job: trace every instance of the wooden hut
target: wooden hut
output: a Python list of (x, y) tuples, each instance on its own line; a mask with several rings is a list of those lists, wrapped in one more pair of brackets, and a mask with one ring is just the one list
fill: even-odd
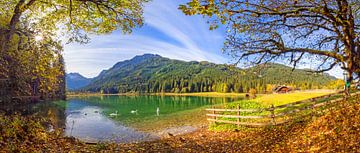
[(291, 89), (293, 88), (291, 88), (287, 86), (278, 86), (274, 88), (274, 90), (273, 88), (274, 92), (279, 93), (287, 93), (293, 90)]

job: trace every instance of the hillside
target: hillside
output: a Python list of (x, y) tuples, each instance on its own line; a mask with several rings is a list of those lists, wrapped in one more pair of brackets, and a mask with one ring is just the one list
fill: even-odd
[(112, 68), (103, 71), (86, 86), (79, 90), (84, 91), (110, 93), (141, 92), (139, 93), (173, 92), (181, 93), (194, 92), (207, 92), (211, 91), (222, 92), (248, 92), (252, 87), (258, 91), (265, 91), (267, 88), (267, 84), (284, 84), (293, 86), (304, 89), (319, 88), (325, 86), (331, 81), (335, 80), (335, 78), (326, 74), (312, 74), (302, 70), (298, 70), (292, 71), (292, 68), (278, 64), (268, 64), (246, 69), (241, 69), (222, 64), (215, 64), (207, 62), (198, 62), (194, 61), (188, 62), (166, 58), (156, 55), (150, 54), (146, 54), (141, 56), (137, 56), (130, 60), (123, 61), (115, 64)]
[[(309, 89), (313, 88), (317, 88), (317, 86), (326, 84), (328, 82), (334, 80), (336, 80), (336, 78), (326, 73), (320, 74), (309, 72), (303, 69), (296, 69), (294, 70), (290, 67), (284, 65), (272, 63), (268, 64), (259, 65), (252, 68), (249, 68), (249, 70), (259, 75), (268, 81), (267, 82), (267, 83), (272, 84), (277, 84), (281, 83), (288, 84), (299, 84), (301, 81), (300, 87), (302, 86)], [(311, 82), (315, 82), (316, 83), (311, 83)]]
[(74, 90), (79, 89), (86, 86), (90, 83), (91, 79), (85, 77), (78, 73), (68, 73), (70, 74), (66, 74), (66, 86), (67, 90)]

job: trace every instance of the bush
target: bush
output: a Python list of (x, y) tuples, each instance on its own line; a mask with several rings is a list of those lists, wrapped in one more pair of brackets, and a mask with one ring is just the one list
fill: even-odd
[(252, 88), (249, 90), (250, 97), (255, 98), (257, 93), (256, 89)]

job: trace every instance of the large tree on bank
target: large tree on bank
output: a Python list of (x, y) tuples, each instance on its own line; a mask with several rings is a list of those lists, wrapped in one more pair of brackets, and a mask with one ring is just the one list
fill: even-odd
[[(59, 37), (65, 38), (67, 43), (74, 42), (85, 43), (89, 41), (87, 34), (106, 34), (118, 29), (126, 33), (130, 33), (132, 29), (143, 25), (143, 4), (149, 0), (0, 0), (0, 84), (5, 80), (9, 80), (9, 84), (10, 92), (4, 94), (9, 97), (25, 95), (30, 95), (30, 92), (36, 93), (50, 91), (54, 86), (50, 84), (57, 84), (64, 74), (62, 54), (62, 46)], [(35, 87), (35, 86), (45, 90), (37, 91), (28, 91), (33, 87), (29, 87), (30, 82)], [(56, 87), (57, 89), (55, 93), (64, 92), (64, 87)]]
[(78, 41), (82, 42), (85, 41), (85, 35), (81, 32), (99, 34), (108, 33), (117, 29), (121, 29), (123, 32), (128, 33), (134, 28), (142, 24), (143, 3), (147, 2), (149, 0), (3, 0), (0, 4), (0, 12), (2, 16), (10, 16), (6, 22), (7, 30), (6, 40), (2, 42), (2, 47), (1, 51), (6, 52), (9, 47), (8, 43), (19, 28), (20, 24), (24, 21), (24, 19), (28, 20), (32, 23), (33, 29), (39, 28), (38, 29), (54, 31), (59, 29), (64, 29), (63, 32), (68, 35), (69, 41)]
[(228, 28), (227, 36), (224, 49), (240, 61), (246, 59), (254, 62), (258, 64), (278, 60), (288, 60), (294, 67), (302, 63), (308, 63), (315, 64), (317, 72), (323, 72), (331, 69), (338, 65), (343, 69), (349, 72), (348, 81), (353, 81), (355, 74), (360, 75), (360, 18), (359, 0), (192, 0), (189, 2), (179, 7), (185, 14), (190, 15), (199, 14), (210, 17), (211, 28), (215, 28), (220, 24), (226, 24)]

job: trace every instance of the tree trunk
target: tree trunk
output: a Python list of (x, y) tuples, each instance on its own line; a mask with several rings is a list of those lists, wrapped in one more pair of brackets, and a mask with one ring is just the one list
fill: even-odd
[(11, 99), (16, 93), (17, 84), (16, 69), (16, 59), (12, 59), (14, 58), (9, 55), (9, 53), (11, 46), (11, 42), (16, 31), (16, 28), (19, 22), (20, 22), (20, 18), (22, 14), (23, 10), (20, 8), (24, 5), (25, 1), (26, 0), (20, 0), (17, 4), (14, 10), (14, 13), (12, 17), (8, 27), (8, 33), (6, 34), (1, 46), (1, 51), (2, 59), (3, 57), (2, 62), (6, 62), (3, 64), (6, 65), (6, 68), (8, 72), (9, 84), (10, 84), (9, 99)]
[(14, 10), (14, 13), (11, 19), (9, 26), (9, 31), (7, 35), (5, 36), (5, 40), (2, 45), (2, 50), (1, 50), (3, 53), (8, 51), (10, 47), (10, 43), (16, 30), (16, 27), (20, 20), (20, 18), (22, 14), (21, 6), (25, 3), (25, 0), (20, 0), (16, 6)]
[(353, 71), (349, 70), (348, 71), (348, 77), (345, 83), (345, 96), (348, 97), (350, 96), (350, 91), (351, 83), (353, 80)]

